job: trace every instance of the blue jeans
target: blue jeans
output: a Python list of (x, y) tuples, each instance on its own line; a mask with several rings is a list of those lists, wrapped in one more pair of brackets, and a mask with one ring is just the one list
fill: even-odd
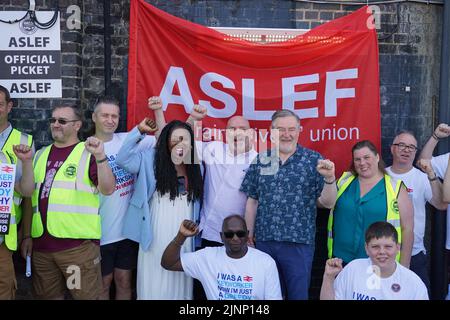
[(278, 269), (283, 297), (288, 300), (308, 300), (308, 293), (310, 284), (311, 270), (314, 253), (314, 245), (301, 244), (290, 242), (266, 241), (257, 241), (256, 248), (270, 255), (275, 261)]

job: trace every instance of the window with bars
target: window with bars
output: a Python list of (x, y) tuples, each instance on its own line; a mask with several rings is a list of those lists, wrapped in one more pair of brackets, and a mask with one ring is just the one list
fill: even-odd
[(211, 27), (215, 30), (225, 34), (231, 38), (224, 38), (227, 39), (241, 39), (249, 41), (261, 43), (261, 44), (279, 42), (287, 41), (299, 35), (306, 33), (309, 29), (280, 29), (258, 28), (243, 28), (221, 27)]

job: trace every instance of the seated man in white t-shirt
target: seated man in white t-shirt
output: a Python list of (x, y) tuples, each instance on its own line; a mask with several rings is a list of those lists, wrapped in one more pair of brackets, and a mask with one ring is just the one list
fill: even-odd
[(161, 259), (161, 264), (165, 269), (173, 271), (183, 271), (188, 275), (199, 280), (203, 285), (208, 300), (278, 300), (282, 299), (277, 267), (275, 261), (268, 255), (256, 249), (247, 246), (248, 232), (245, 220), (239, 215), (232, 215), (225, 218), (223, 222), (221, 236), (224, 246), (220, 247), (208, 247), (195, 252), (184, 253), (180, 254), (181, 248), (186, 238), (195, 236), (199, 230), (198, 226), (193, 221), (185, 220), (181, 224), (179, 232), (166, 248)]
[(412, 271), (399, 264), (395, 259), (397, 254), (400, 250), (400, 246), (396, 229), (388, 222), (380, 221), (370, 225), (365, 234), (366, 252), (369, 258), (359, 259), (353, 260), (343, 268), (341, 259), (337, 258), (328, 259), (326, 263), (320, 295), (320, 300), (428, 300), (427, 288), (421, 279)]

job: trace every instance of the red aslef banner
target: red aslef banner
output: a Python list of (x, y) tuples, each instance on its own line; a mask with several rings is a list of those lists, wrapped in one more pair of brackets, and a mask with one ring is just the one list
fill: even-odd
[(377, 36), (370, 10), (366, 6), (351, 14), (324, 24), (285, 42), (260, 44), (234, 38), (204, 26), (178, 18), (156, 8), (142, 0), (131, 0), (127, 123), (129, 130), (145, 117), (153, 114), (147, 107), (148, 96), (161, 95), (167, 120), (186, 120), (195, 103), (203, 105), (208, 109), (208, 116), (202, 124), (211, 131), (225, 127), (227, 119), (235, 115), (241, 115), (249, 120), (252, 127), (258, 129), (258, 140), (260, 144), (267, 140), (271, 114), (280, 108), (292, 110), (299, 115), (303, 129), (299, 141), (302, 145), (315, 150), (336, 163), (338, 172), (348, 168), (351, 160), (351, 148), (357, 141), (369, 139), (380, 149), (380, 120), (378, 52)]

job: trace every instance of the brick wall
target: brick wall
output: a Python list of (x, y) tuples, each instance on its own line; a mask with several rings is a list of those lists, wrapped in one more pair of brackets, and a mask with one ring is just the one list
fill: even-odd
[[(442, 17), (442, 6), (409, 3), (405, 4), (380, 5), (381, 13), (381, 26), (379, 30), (380, 74), (381, 96), (383, 156), (390, 162), (388, 146), (396, 131), (405, 128), (414, 130), (417, 134), (420, 145), (425, 141), (435, 123), (434, 117), (438, 100), (439, 63)], [(58, 2), (61, 14), (62, 56), (63, 101), (77, 103), (84, 109), (88, 109), (95, 100), (96, 96), (104, 92), (103, 19), (103, 1), (93, 0), (67, 0), (51, 1), (37, 0), (38, 10), (54, 9), (53, 3)], [(281, 28), (313, 28), (332, 19), (348, 14), (359, 7), (355, 6), (331, 4), (315, 4), (284, 0), (277, 1), (263, 0), (222, 1), (218, 0), (185, 0), (171, 1), (149, 0), (148, 2), (169, 13), (197, 23), (209, 26)], [(111, 0), (112, 90), (120, 100), (125, 102), (128, 41), (129, 0)], [(19, 99), (11, 118), (15, 125), (34, 135), (38, 144), (48, 143), (50, 139), (45, 120), (52, 106), (62, 101), (53, 99)], [(66, 25), (66, 20), (71, 14), (66, 12), (67, 6), (75, 4), (81, 8), (82, 30), (69, 30)], [(26, 1), (20, 0), (3, 0), (0, 10), (24, 10)]]
[[(439, 83), (439, 66), (442, 20), (442, 6), (413, 3), (381, 5), (381, 27), (379, 33), (381, 110), (382, 114), (382, 155), (390, 163), (389, 145), (397, 131), (401, 129), (410, 129), (415, 132), (421, 146), (426, 140), (436, 123)], [(54, 9), (54, 3), (58, 2), (61, 13), (63, 101), (76, 103), (89, 114), (88, 110), (98, 95), (104, 93), (103, 18), (103, 1), (93, 0), (36, 0), (38, 10)], [(277, 28), (313, 28), (327, 21), (347, 14), (360, 7), (332, 4), (315, 4), (286, 0), (243, 0), (239, 1), (199, 0), (149, 0), (148, 2), (173, 15), (207, 26)], [(129, 0), (111, 0), (112, 82), (113, 91), (125, 106), (128, 38)], [(10, 118), (14, 126), (34, 135), (38, 146), (49, 143), (50, 137), (46, 120), (49, 116), (51, 107), (62, 101), (52, 99), (19, 99)], [(317, 297), (325, 254), (325, 229), (326, 213), (319, 213), (316, 257), (313, 271), (312, 296)], [(82, 9), (82, 30), (69, 30), (66, 26), (66, 8), (74, 3)], [(2, 0), (0, 10), (25, 10), (27, 1), (23, 0)]]

